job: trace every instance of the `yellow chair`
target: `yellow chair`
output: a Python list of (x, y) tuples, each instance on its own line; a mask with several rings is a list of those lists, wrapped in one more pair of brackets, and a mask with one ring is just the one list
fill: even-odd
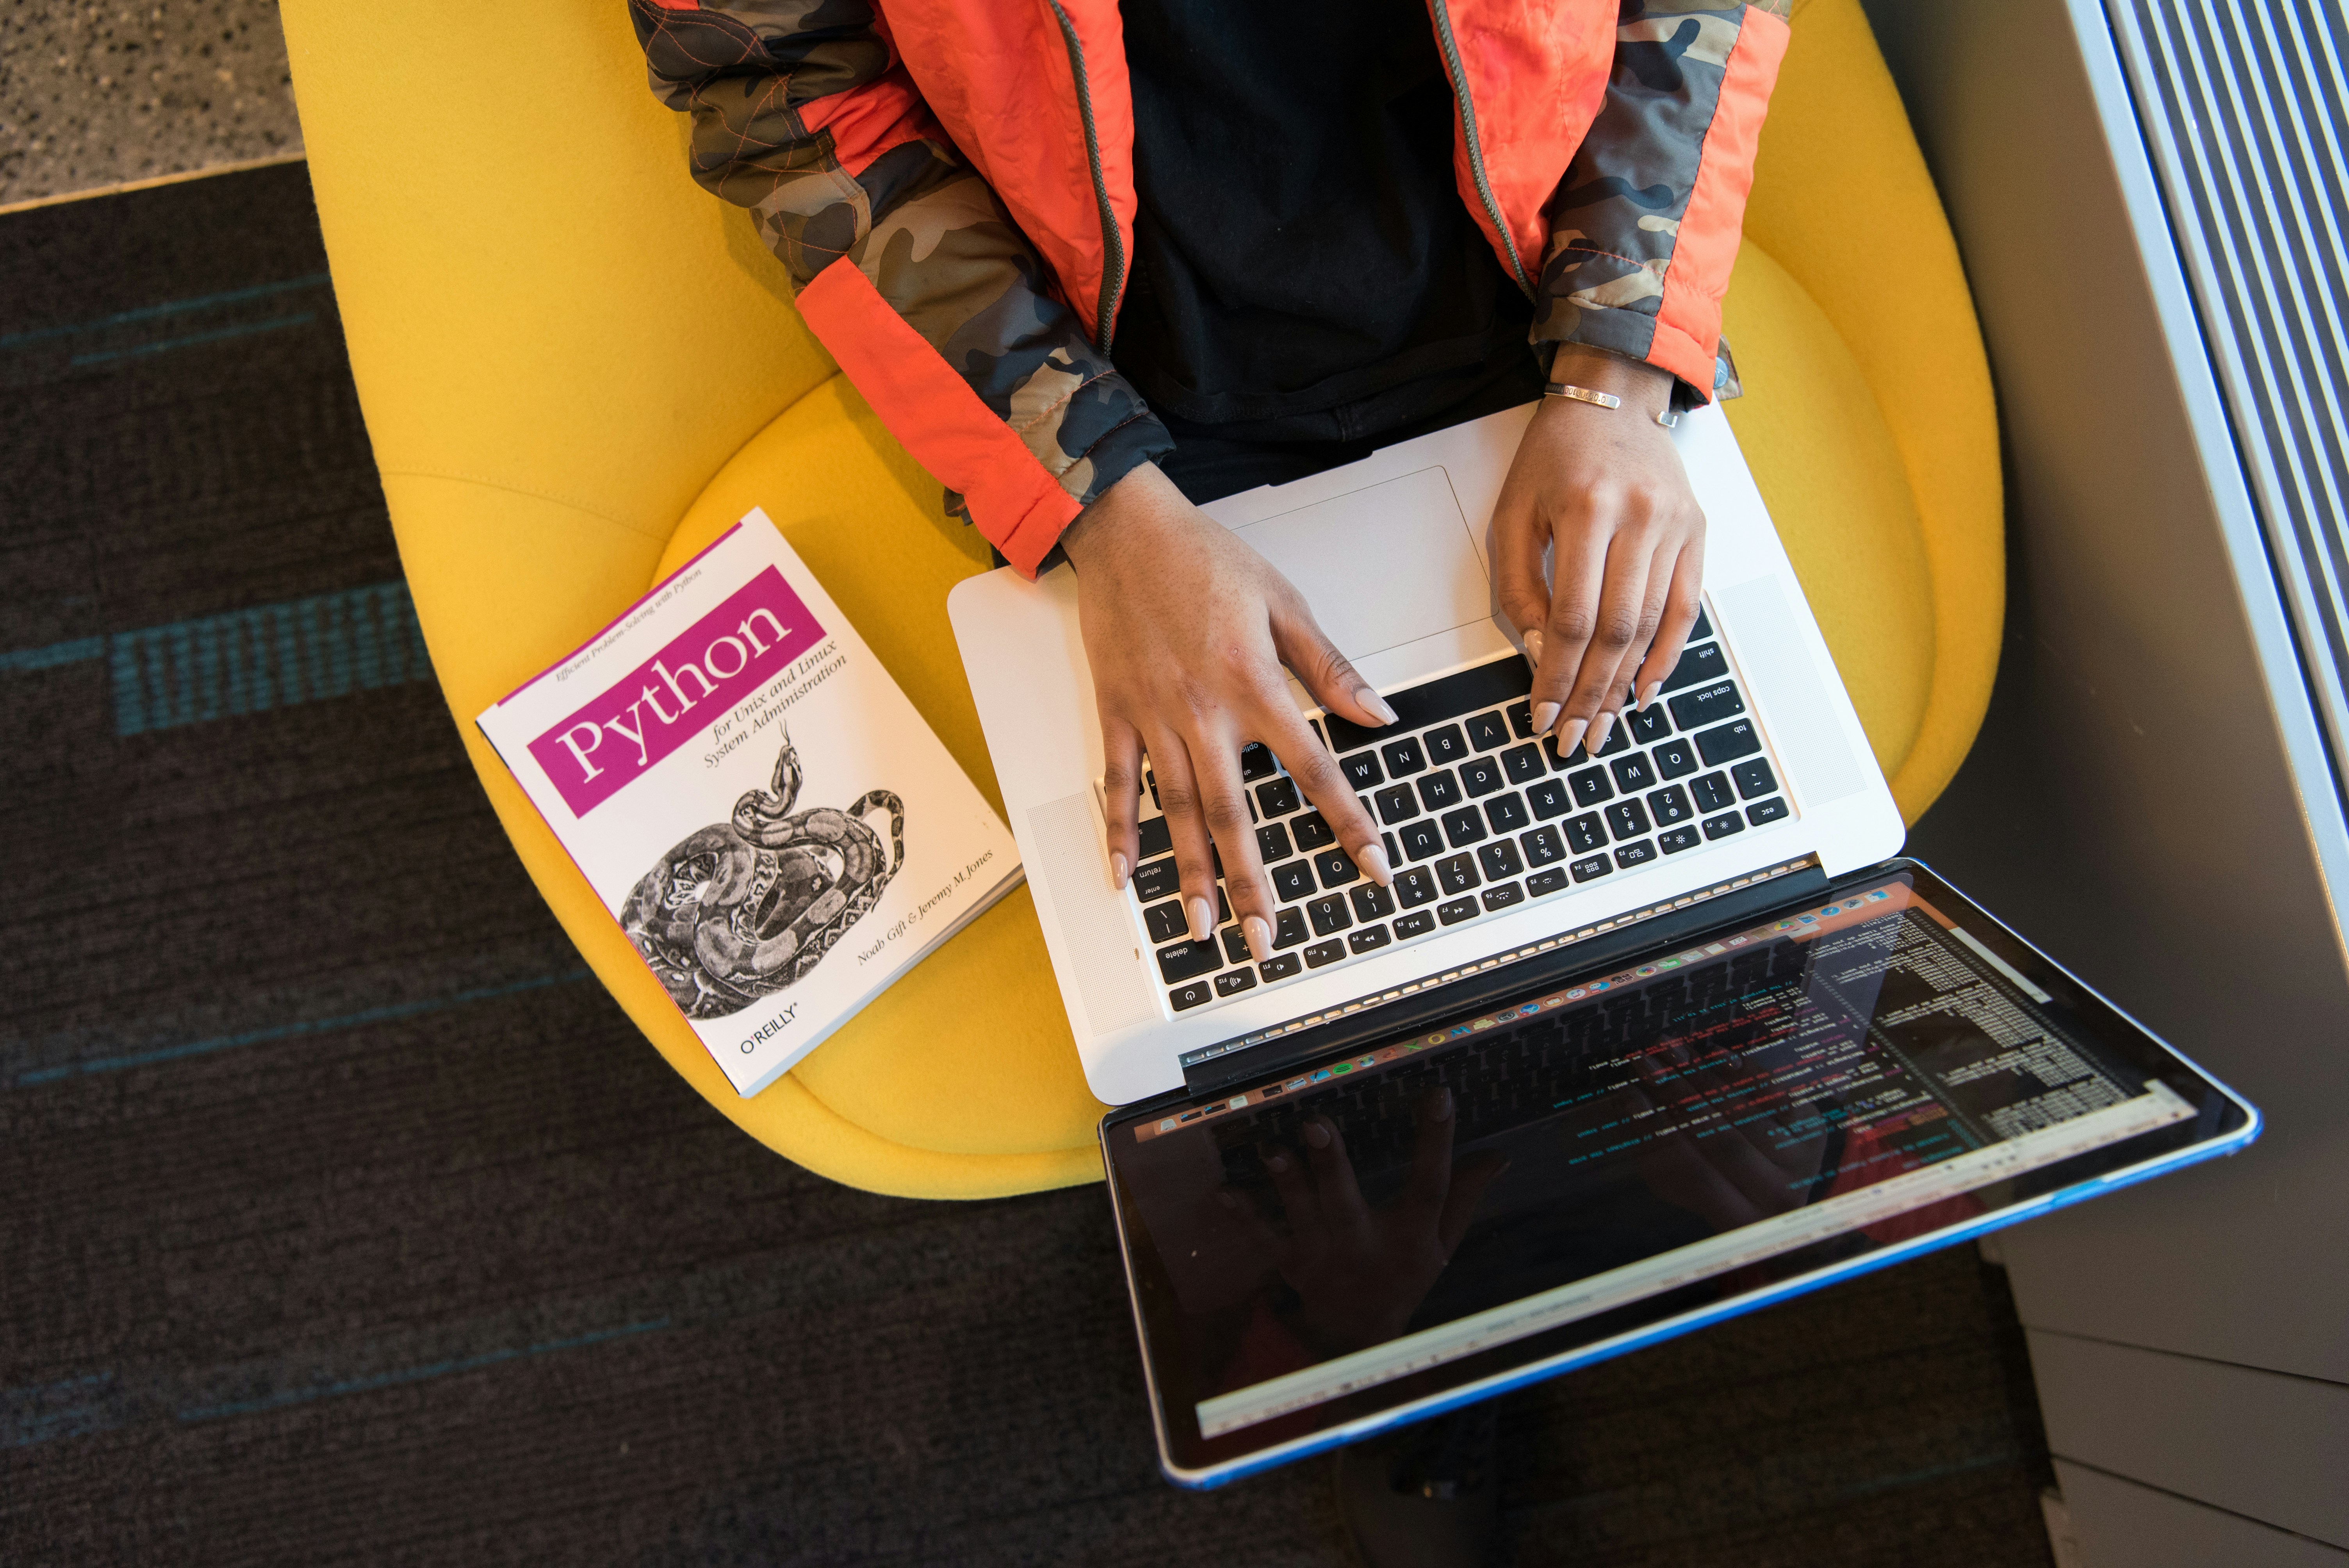
[[(500, 8), (418, 0), (396, 7), (285, 0), (283, 14), (315, 188), (353, 367), (415, 603), (450, 704), (485, 788), (528, 871), (594, 970), (676, 1069), (716, 1107), (773, 1150), (833, 1180), (894, 1194), (980, 1198), (1097, 1179), (1094, 1121), (1027, 894), (1016, 892), (896, 985), (801, 1067), (752, 1100), (737, 1098), (473, 727), (474, 714), (591, 632), (750, 505), (764, 505), (982, 789), (996, 787), (943, 608), (951, 583), (989, 565), (985, 542), (942, 514), (939, 487), (906, 458), (796, 317), (785, 279), (742, 215), (701, 191), (686, 174), (684, 122), (655, 102), (619, 0), (526, 0)], [(1748, 392), (1730, 413), (1901, 806), (1913, 821), (1955, 771), (1985, 708), (2000, 636), (2002, 571), (1999, 468), (1987, 369), (1952, 242), (1903, 114), (1855, 0), (1797, 5), (1794, 42), (1772, 109), (1726, 321)]]

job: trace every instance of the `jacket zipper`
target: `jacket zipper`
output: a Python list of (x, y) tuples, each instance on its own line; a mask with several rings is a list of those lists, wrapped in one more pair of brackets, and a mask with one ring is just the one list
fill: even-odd
[(1106, 186), (1081, 42), (1061, 0), (1048, 0), (1062, 34), (1070, 57), (1104, 246), (1104, 269), (1097, 293), (1096, 346), (1103, 355), (1110, 353), (1118, 305), (1123, 288), (1125, 268), (1123, 242)]
[(1475, 112), (1454, 34), (1445, 0), (1429, 0), (1445, 67), (1455, 93), (1455, 100), (1477, 191), (1488, 218), (1506, 248), (1514, 274), (1521, 290), (1530, 298), (1536, 293), (1524, 268), (1519, 253), (1490, 185), (1478, 138)]

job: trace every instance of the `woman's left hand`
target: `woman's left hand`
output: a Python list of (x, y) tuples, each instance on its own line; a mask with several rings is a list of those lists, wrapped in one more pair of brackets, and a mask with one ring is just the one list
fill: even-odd
[[(1611, 409), (1564, 397), (1545, 397), (1519, 447), (1495, 511), (1492, 536), (1502, 611), (1520, 631), (1535, 669), (1532, 686), (1533, 722), (1537, 733), (1555, 728), (1561, 755), (1583, 742), (1596, 754), (1625, 706), (1645, 707), (1676, 663), (1699, 610), (1705, 522), (1667, 428), (1655, 422), (1668, 406), (1672, 378), (1652, 366), (1576, 346), (1558, 349), (1550, 379), (1619, 396), (1622, 406)], [(1544, 571), (1546, 547), (1554, 565)]]

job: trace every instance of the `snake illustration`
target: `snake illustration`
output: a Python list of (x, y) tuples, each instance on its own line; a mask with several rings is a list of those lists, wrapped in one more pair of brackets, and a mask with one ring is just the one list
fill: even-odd
[[(723, 1017), (790, 986), (811, 972), (855, 922), (872, 910), (905, 860), (903, 802), (894, 792), (872, 789), (843, 810), (816, 809), (792, 813), (804, 775), (787, 729), (770, 787), (741, 795), (729, 822), (700, 829), (677, 844), (633, 888), (621, 914), (624, 929), (678, 1006), (692, 1019)], [(891, 854), (885, 860), (881, 837), (864, 818), (885, 810), (890, 820)]]

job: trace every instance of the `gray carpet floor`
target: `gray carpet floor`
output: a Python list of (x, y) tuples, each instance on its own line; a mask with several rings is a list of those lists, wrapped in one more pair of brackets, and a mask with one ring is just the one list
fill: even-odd
[[(0, 1563), (595, 1563), (1346, 1564), (1323, 1461), (1193, 1496), (1158, 1479), (1107, 1209), (1098, 1188), (965, 1206), (892, 1201), (833, 1186), (763, 1151), (685, 1088), (585, 973), (510, 853), (468, 768), (418, 643), (342, 346), (299, 164), (0, 216), (0, 892), (16, 919), (0, 969)], [(2035, 1498), (2048, 1470), (2021, 1338), (2002, 1275), (1966, 1249), (1940, 1254), (1511, 1397), (1501, 1410), (1508, 1560), (1526, 1565), (2020, 1565), (2049, 1562)]]

